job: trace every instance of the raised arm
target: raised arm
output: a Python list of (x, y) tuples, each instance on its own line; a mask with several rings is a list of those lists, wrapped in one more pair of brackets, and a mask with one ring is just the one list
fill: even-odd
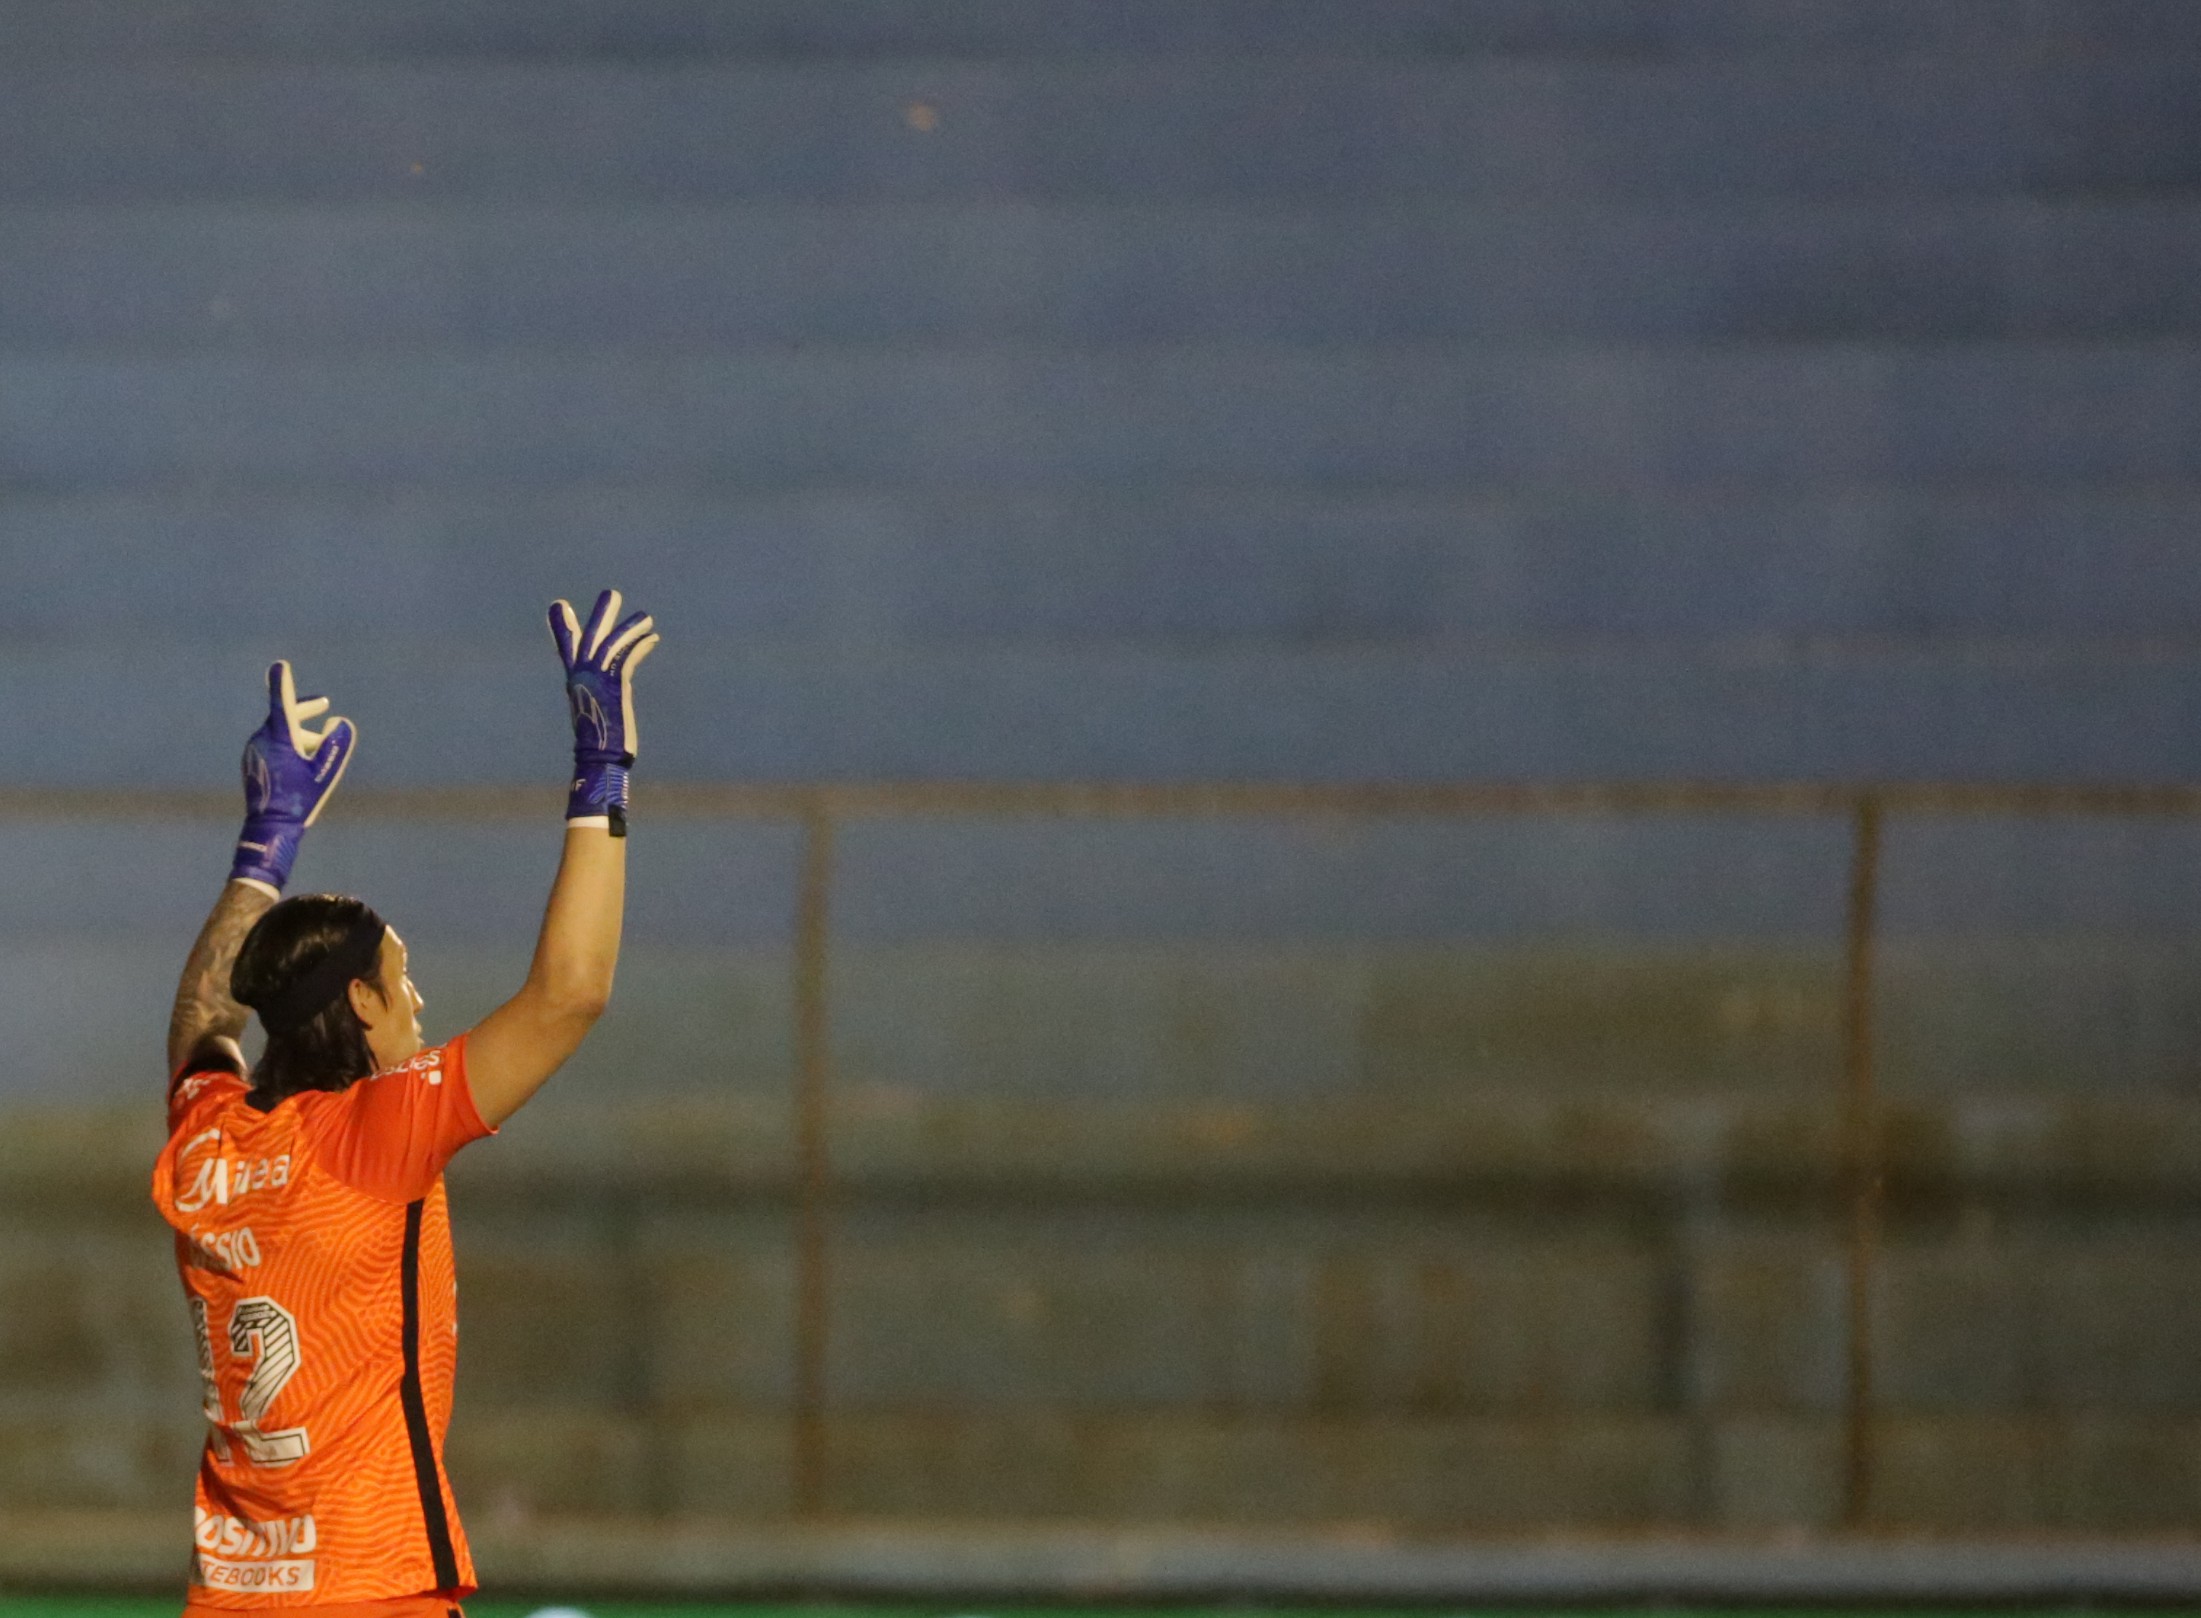
[(168, 1071), (171, 1080), (188, 1071), (228, 1068), (241, 1074), (248, 1070), (239, 1042), (249, 1015), (229, 994), (230, 973), (244, 936), (277, 899), (273, 892), (255, 883), (233, 880), (226, 882), (195, 942), (180, 977), (171, 1013), (167, 1042)]
[(633, 764), (636, 736), (632, 692), (633, 673), (659, 642), (650, 617), (639, 612), (622, 619), (619, 592), (602, 593), (585, 632), (563, 599), (551, 607), (551, 628), (566, 670), (568, 701), (575, 728), (575, 762), (563, 852), (527, 980), (517, 994), (472, 1030), (467, 1039), (467, 1076), (477, 1110), (491, 1127), (503, 1123), (577, 1049), (609, 1001), (620, 944), (624, 897), (628, 768)]
[(230, 974), (244, 936), (280, 896), (303, 837), (340, 781), (357, 737), (351, 721), (335, 718), (316, 733), (305, 724), (328, 711), (327, 698), (297, 699), (290, 664), (278, 661), (268, 671), (269, 713), (247, 742), (242, 763), (247, 815), (234, 852), (232, 872), (192, 948), (179, 981), (168, 1030), (167, 1059), (170, 1080), (185, 1072), (217, 1067), (246, 1071), (239, 1044), (249, 1013), (230, 996)]

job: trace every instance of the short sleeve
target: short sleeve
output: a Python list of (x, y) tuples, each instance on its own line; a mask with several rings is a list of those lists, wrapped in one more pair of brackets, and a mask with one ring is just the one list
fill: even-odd
[(389, 1201), (410, 1202), (426, 1194), (459, 1148), (494, 1132), (482, 1121), (471, 1096), (465, 1073), (464, 1035), (448, 1045), (425, 1051), (398, 1068), (358, 1081), (317, 1111), (311, 1125), (318, 1161), (335, 1177), (361, 1191)]
[(168, 1131), (173, 1134), (202, 1102), (211, 1096), (222, 1101), (245, 1091), (246, 1085), (241, 1075), (227, 1067), (180, 1072), (169, 1085), (167, 1104)]

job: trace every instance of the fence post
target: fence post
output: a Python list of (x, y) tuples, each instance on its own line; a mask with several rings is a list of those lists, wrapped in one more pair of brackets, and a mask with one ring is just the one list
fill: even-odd
[(829, 1336), (830, 1062), (827, 980), (835, 828), (828, 802), (819, 795), (803, 811), (803, 844), (795, 930), (793, 1061), (794, 1070), (795, 1202), (795, 1283), (791, 1505), (797, 1516), (812, 1517), (824, 1514), (826, 1477), (825, 1380)]
[(1875, 793), (1861, 793), (1854, 806), (1854, 844), (1847, 921), (1843, 1037), (1845, 1096), (1842, 1165), (1848, 1216), (1846, 1325), (1848, 1378), (1844, 1450), (1843, 1527), (1861, 1531), (1870, 1522), (1874, 1477), (1874, 1355), (1872, 1291), (1878, 1251), (1882, 1178), (1874, 1054), (1874, 994), (1876, 919), (1883, 810)]

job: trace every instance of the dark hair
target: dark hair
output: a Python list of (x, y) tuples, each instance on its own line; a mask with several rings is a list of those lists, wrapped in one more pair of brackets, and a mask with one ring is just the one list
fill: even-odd
[[(346, 896), (318, 894), (286, 898), (265, 913), (243, 939), (231, 975), (231, 995), (241, 1004), (255, 1008), (268, 1005), (367, 926), (380, 935), (382, 921), (365, 902)], [(268, 1034), (265, 1049), (251, 1076), (254, 1097), (270, 1103), (307, 1089), (339, 1091), (374, 1072), (374, 1060), (362, 1025), (346, 992), (339, 992), (322, 1008), (297, 1026)], [(364, 978), (382, 993), (379, 964)]]

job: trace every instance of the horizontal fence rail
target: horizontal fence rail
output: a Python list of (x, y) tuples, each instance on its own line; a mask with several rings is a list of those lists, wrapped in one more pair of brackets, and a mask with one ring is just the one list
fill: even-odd
[[(1066, 818), (1241, 817), (1271, 815), (1464, 817), (1513, 814), (1747, 812), (1808, 815), (1855, 814), (1869, 803), (1888, 815), (2022, 815), (2201, 816), (2201, 786), (2168, 783), (1748, 782), (1381, 783), (1033, 782), (918, 781), (797, 784), (644, 784), (637, 804), (647, 816), (800, 820), (819, 814), (839, 820), (885, 817), (1028, 815)], [(236, 790), (71, 787), (0, 789), (0, 821), (48, 818), (161, 819), (234, 816)], [(341, 813), (376, 820), (529, 817), (557, 809), (563, 788), (499, 785), (424, 788), (346, 789)]]

